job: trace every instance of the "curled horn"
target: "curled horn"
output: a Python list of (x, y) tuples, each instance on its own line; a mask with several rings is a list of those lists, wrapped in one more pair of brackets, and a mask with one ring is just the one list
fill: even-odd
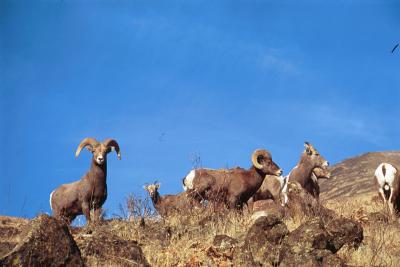
[(258, 149), (254, 151), (252, 155), (252, 162), (255, 168), (256, 167), (258, 169), (262, 169), (263, 167), (263, 165), (258, 162), (258, 158), (261, 156), (269, 158), (271, 158), (271, 154), (266, 150), (262, 149)]
[(86, 138), (82, 140), (78, 147), (76, 151), (75, 156), (78, 157), (81, 151), (84, 147), (89, 146), (92, 148), (97, 144), (98, 144), (98, 141), (96, 139), (92, 138), (88, 137), (90, 138)]
[(113, 139), (106, 139), (103, 143), (105, 146), (111, 149), (114, 148), (117, 154), (118, 159), (120, 160), (121, 158), (120, 149), (118, 143)]

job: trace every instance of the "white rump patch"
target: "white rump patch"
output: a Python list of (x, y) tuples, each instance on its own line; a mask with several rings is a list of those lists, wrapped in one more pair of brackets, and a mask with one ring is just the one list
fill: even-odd
[(53, 190), (50, 195), (49, 201), (50, 203), (51, 210), (53, 210), (52, 203), (52, 196), (55, 191), (56, 190)]
[[(388, 190), (393, 187), (394, 180), (396, 176), (397, 172), (396, 168), (392, 165), (388, 163), (381, 163), (377, 168), (375, 172), (375, 177), (380, 187), (381, 188), (385, 188), (383, 189)], [(385, 168), (385, 174), (383, 174), (383, 168)]]
[(257, 220), (257, 219), (262, 217), (266, 217), (270, 214), (266, 211), (258, 211), (254, 212), (251, 216), (251, 219), (253, 222)]
[(183, 187), (185, 191), (190, 190), (188, 189), (193, 189), (193, 181), (195, 177), (195, 170), (191, 170), (188, 175), (184, 178)]

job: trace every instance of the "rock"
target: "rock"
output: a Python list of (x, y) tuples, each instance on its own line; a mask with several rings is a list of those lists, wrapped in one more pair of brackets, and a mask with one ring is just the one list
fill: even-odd
[(135, 241), (123, 239), (101, 228), (95, 229), (89, 234), (83, 234), (83, 233), (76, 235), (75, 239), (81, 251), (83, 260), (87, 266), (150, 266), (145, 257), (140, 246)]
[(209, 257), (219, 266), (224, 263), (226, 265), (232, 265), (228, 263), (233, 259), (233, 252), (237, 244), (237, 240), (226, 235), (216, 235), (214, 238), (212, 246), (209, 247), (206, 252), (208, 257)]
[(235, 245), (238, 243), (236, 239), (233, 238), (226, 235), (216, 235), (213, 241), (213, 246), (215, 249), (217, 251), (221, 253), (226, 253), (234, 249)]
[(282, 267), (290, 267), (294, 266), (299, 267), (319, 267), (322, 265), (313, 257), (308, 256), (306, 257), (302, 255), (294, 255), (290, 257), (285, 257), (279, 266)]
[(337, 256), (338, 255), (333, 254), (329, 251), (325, 250), (317, 250), (309, 254), (295, 254), (285, 258), (279, 266), (282, 267), (302, 266), (303, 267), (341, 267), (345, 266), (344, 261)]
[(250, 251), (255, 262), (261, 263), (266, 262), (275, 265), (279, 262), (280, 244), (283, 239), (289, 232), (286, 226), (282, 221), (280, 217), (273, 214), (272, 215), (266, 216), (261, 217), (256, 220), (247, 233), (245, 241), (244, 247)]
[(260, 266), (255, 263), (251, 252), (248, 246), (242, 245), (244, 246), (236, 247), (233, 254), (233, 262), (232, 260), (233, 266), (240, 266), (253, 267)]
[(330, 244), (330, 250), (335, 254), (343, 245), (347, 244), (357, 249), (363, 240), (363, 229), (360, 223), (350, 219), (342, 218), (337, 218), (329, 221), (325, 224), (326, 230), (331, 236), (329, 246)]
[(344, 267), (345, 265), (344, 261), (339, 257), (336, 255), (332, 254), (327, 256), (322, 259), (322, 267)]
[(21, 233), (23, 228), (25, 228), (29, 221), (28, 219), (18, 218), (16, 217), (0, 216), (0, 258), (10, 252), (21, 240)]
[(324, 250), (328, 249), (329, 245), (330, 236), (325, 230), (321, 221), (317, 218), (310, 220), (300, 226), (288, 235), (285, 239), (283, 243), (282, 250), (282, 257), (285, 258), (290, 254), (299, 255), (306, 255), (310, 254), (316, 250)]
[(43, 214), (32, 220), (21, 234), (22, 239), (12, 251), (0, 259), (0, 266), (84, 266), (79, 249), (76, 244), (71, 235), (66, 224), (52, 217)]
[(313, 218), (300, 226), (288, 235), (283, 242), (280, 258), (281, 265), (284, 266), (343, 266), (343, 261), (332, 253), (337, 252), (343, 245), (347, 244), (356, 247), (360, 245), (363, 239), (363, 230), (361, 226), (358, 222), (349, 219), (341, 218), (335, 218), (326, 222), (320, 218)]
[(314, 197), (301, 187), (300, 183), (294, 182), (288, 182), (288, 193), (289, 201), (287, 205), (287, 212), (290, 217), (319, 217), (327, 219), (331, 219), (332, 218), (337, 217), (337, 214), (333, 211), (322, 206)]
[(258, 214), (264, 214), (261, 216), (265, 216), (274, 215), (278, 217), (282, 218), (284, 214), (284, 209), (281, 205), (274, 202), (275, 201), (271, 199), (268, 199), (264, 200), (260, 200), (256, 201), (252, 204), (253, 206), (252, 216), (251, 216), (254, 221), (261, 215)]

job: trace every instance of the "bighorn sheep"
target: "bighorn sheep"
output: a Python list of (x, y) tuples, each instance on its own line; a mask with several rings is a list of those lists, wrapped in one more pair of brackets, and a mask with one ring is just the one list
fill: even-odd
[(158, 191), (160, 187), (159, 183), (155, 182), (155, 183), (149, 185), (147, 184), (142, 187), (149, 193), (153, 204), (158, 213), (163, 217), (170, 215), (173, 211), (182, 211), (182, 209), (193, 208), (193, 204), (195, 207), (199, 207), (199, 203), (197, 206), (191, 199), (187, 198), (186, 192), (183, 192), (176, 195), (165, 195), (161, 196)]
[(183, 179), (183, 184), (185, 191), (187, 191), (190, 197), (197, 199), (197, 201), (206, 200), (216, 203), (224, 203), (230, 208), (242, 208), (243, 204), (247, 202), (250, 197), (258, 190), (267, 174), (281, 175), (282, 171), (277, 164), (273, 162), (271, 154), (267, 151), (262, 149), (258, 149), (252, 155), (252, 160), (253, 166), (248, 170), (240, 168), (213, 170), (215, 169), (197, 169), (190, 171), (188, 175)]
[(396, 167), (391, 164), (387, 163), (381, 163), (377, 168), (375, 172), (374, 181), (375, 179), (375, 185), (379, 193), (383, 200), (384, 204), (389, 206), (390, 213), (393, 214), (397, 211), (400, 205), (400, 175)]
[(107, 168), (107, 154), (115, 149), (119, 160), (121, 158), (119, 145), (114, 139), (106, 139), (102, 144), (93, 138), (85, 138), (79, 145), (76, 151), (75, 155), (77, 158), (84, 146), (93, 154), (90, 169), (80, 180), (69, 184), (64, 184), (53, 191), (50, 195), (50, 205), (55, 217), (65, 220), (69, 223), (78, 215), (84, 214), (88, 222), (91, 222), (90, 211), (94, 210), (95, 219), (98, 219), (99, 215), (100, 209), (106, 200), (107, 196), (107, 186), (106, 182)]
[[(329, 178), (329, 176), (327, 168), (329, 164), (309, 142), (305, 142), (305, 150), (301, 155), (299, 163), (294, 167), (287, 177), (286, 182), (293, 181), (297, 182), (309, 193), (317, 199), (319, 198), (319, 186), (317, 180), (316, 171), (321, 177)], [(288, 201), (287, 194), (287, 184), (286, 187), (282, 192), (285, 197), (285, 205)], [(319, 170), (315, 168), (321, 168)]]
[[(251, 197), (247, 203), (250, 211), (252, 211), (254, 202), (261, 200), (271, 199), (275, 202), (280, 202), (283, 206), (288, 202), (287, 189), (288, 176), (279, 176), (267, 175), (264, 180), (261, 186), (255, 194)], [(319, 186), (317, 180), (322, 178), (329, 179), (330, 177), (330, 173), (327, 168), (321, 168), (317, 167), (313, 169), (310, 179), (311, 178), (315, 184), (315, 188), (319, 196)]]

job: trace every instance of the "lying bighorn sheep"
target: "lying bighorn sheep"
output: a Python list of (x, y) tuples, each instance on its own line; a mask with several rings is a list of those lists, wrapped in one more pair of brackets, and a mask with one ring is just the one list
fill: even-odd
[[(287, 203), (288, 199), (287, 192), (287, 176), (279, 176), (267, 175), (258, 191), (251, 197), (247, 203), (250, 211), (254, 210), (253, 209), (254, 202), (261, 200), (271, 199), (275, 202), (280, 202), (283, 206)], [(329, 179), (331, 174), (327, 168), (321, 168), (317, 167), (314, 168), (310, 178), (312, 179), (315, 184), (315, 188), (319, 196), (319, 190), (318, 179), (324, 179), (322, 178)]]
[(186, 192), (183, 192), (176, 195), (165, 195), (161, 196), (158, 191), (160, 187), (159, 183), (155, 182), (154, 184), (147, 185), (147, 184), (142, 187), (149, 193), (153, 204), (158, 213), (163, 217), (170, 215), (173, 212), (179, 212), (183, 210), (189, 208), (198, 207), (200, 206), (195, 204), (191, 199), (187, 198)]
[(268, 151), (261, 149), (254, 151), (252, 158), (253, 166), (248, 170), (240, 168), (215, 170), (213, 169), (200, 169), (192, 170), (183, 180), (183, 185), (185, 190), (191, 197), (195, 198), (199, 201), (204, 200), (208, 200), (217, 203), (224, 203), (230, 208), (242, 208), (243, 204), (247, 202), (250, 197), (258, 190), (267, 174), (281, 175), (282, 171), (273, 161), (271, 155)]
[(77, 157), (85, 146), (93, 155), (90, 170), (78, 181), (68, 184), (64, 184), (53, 191), (50, 195), (50, 205), (55, 217), (63, 219), (70, 223), (78, 215), (84, 214), (88, 222), (91, 222), (90, 211), (94, 210), (95, 219), (98, 219), (100, 209), (106, 200), (107, 196), (107, 186), (106, 182), (107, 168), (107, 154), (113, 150), (115, 150), (119, 159), (121, 158), (119, 145), (114, 139), (106, 139), (102, 144), (93, 138), (85, 138), (79, 145), (76, 151), (75, 157)]
[(381, 163), (377, 168), (375, 172), (374, 181), (375, 179), (375, 185), (378, 191), (384, 202), (385, 206), (388, 205), (391, 214), (394, 214), (398, 209), (400, 205), (400, 175), (396, 167), (391, 164), (387, 163)]

